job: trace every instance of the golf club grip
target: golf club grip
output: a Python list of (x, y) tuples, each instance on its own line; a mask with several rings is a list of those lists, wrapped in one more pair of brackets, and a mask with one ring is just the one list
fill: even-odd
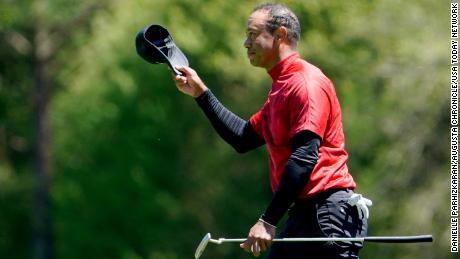
[(420, 235), (418, 236), (390, 236), (370, 237), (366, 237), (365, 236), (364, 241), (368, 242), (381, 243), (407, 243), (428, 242), (433, 242), (433, 238), (432, 235)]

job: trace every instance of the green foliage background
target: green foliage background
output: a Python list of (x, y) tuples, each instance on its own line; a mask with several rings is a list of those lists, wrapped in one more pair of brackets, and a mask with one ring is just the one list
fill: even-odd
[[(51, 75), (49, 102), (51, 181), (50, 197), (54, 257), (59, 258), (118, 258), (127, 259), (148, 258), (161, 259), (192, 258), (196, 246), (206, 232), (225, 237), (245, 236), (270, 199), (265, 148), (242, 155), (236, 153), (217, 136), (193, 100), (179, 93), (174, 86), (166, 66), (150, 65), (136, 55), (133, 36), (145, 25), (155, 23), (165, 25), (205, 82), (226, 106), (246, 119), (263, 104), (271, 83), (265, 71), (249, 66), (243, 45), (247, 17), (258, 1), (139, 0), (135, 1), (104, 1), (90, 18), (63, 38), (64, 42), (50, 61), (48, 71)], [(334, 81), (341, 104), (348, 151), (350, 155), (349, 167), (358, 185), (358, 191), (375, 201), (371, 211), (369, 235), (403, 235), (432, 233), (436, 238), (434, 244), (388, 245), (368, 244), (362, 251), (362, 258), (455, 258), (450, 254), (448, 136), (449, 128), (448, 93), (450, 6), (448, 1), (412, 0), (368, 0), (338, 1), (284, 1), (299, 17), (303, 29), (299, 49), (302, 57), (321, 68)], [(32, 258), (32, 225), (34, 185), (32, 152), (33, 72), (32, 50), (38, 39), (33, 31), (37, 23), (46, 27), (63, 24), (95, 1), (17, 1), (0, 0), (0, 258)], [(251, 258), (234, 245), (208, 246), (203, 258)]]

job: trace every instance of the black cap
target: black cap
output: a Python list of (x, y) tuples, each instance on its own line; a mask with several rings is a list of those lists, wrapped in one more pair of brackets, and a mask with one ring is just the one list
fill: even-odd
[(189, 66), (187, 58), (175, 44), (169, 32), (163, 27), (156, 24), (145, 26), (137, 35), (135, 40), (137, 53), (145, 60), (153, 64), (166, 63), (177, 76), (183, 74), (174, 67), (178, 66)]

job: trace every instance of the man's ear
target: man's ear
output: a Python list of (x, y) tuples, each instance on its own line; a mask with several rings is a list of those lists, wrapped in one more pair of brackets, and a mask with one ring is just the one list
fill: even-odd
[(286, 28), (283, 26), (281, 26), (274, 31), (274, 36), (275, 40), (279, 40), (283, 41), (288, 42), (288, 38), (287, 37), (288, 33)]

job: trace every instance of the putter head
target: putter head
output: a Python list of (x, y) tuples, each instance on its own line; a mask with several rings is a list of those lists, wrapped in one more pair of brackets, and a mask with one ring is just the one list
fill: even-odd
[(200, 257), (204, 251), (208, 243), (211, 239), (211, 234), (209, 233), (207, 233), (203, 238), (199, 245), (198, 246), (195, 253), (195, 259), (201, 258)]

